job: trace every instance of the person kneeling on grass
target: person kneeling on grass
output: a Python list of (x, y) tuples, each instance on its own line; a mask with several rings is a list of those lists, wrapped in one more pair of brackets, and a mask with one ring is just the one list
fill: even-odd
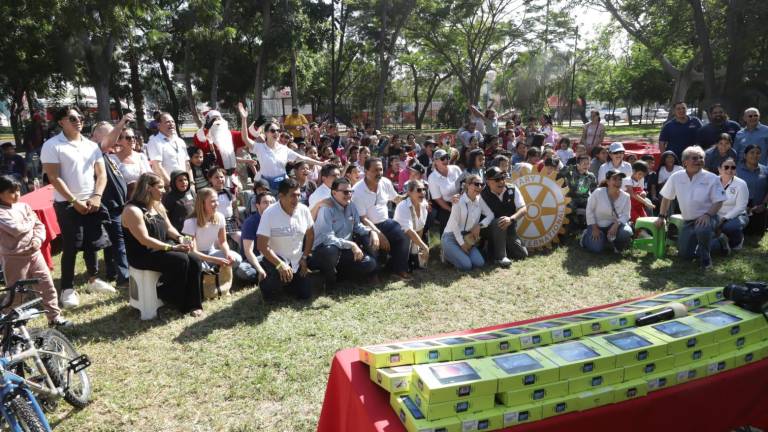
[(493, 258), (500, 267), (509, 267), (512, 263), (510, 257), (514, 259), (523, 259), (528, 256), (528, 252), (517, 234), (517, 222), (525, 216), (527, 208), (522, 193), (513, 185), (506, 185), (507, 174), (496, 167), (492, 167), (486, 173), (487, 185), (481, 194), (481, 199), (493, 213), (495, 219), (491, 223), (481, 234), (488, 240), (488, 255)]
[(616, 253), (625, 249), (631, 244), (633, 232), (628, 223), (630, 215), (630, 195), (621, 189), (625, 174), (619, 170), (609, 169), (605, 174), (606, 186), (597, 189), (589, 196), (586, 209), (587, 228), (583, 233), (580, 245), (591, 252), (600, 253), (607, 247), (611, 247)]
[(443, 259), (449, 262), (462, 272), (485, 266), (485, 261), (477, 246), (480, 239), (480, 230), (490, 225), (494, 218), (494, 214), (480, 197), (484, 185), (479, 176), (472, 173), (465, 178), (465, 192), (461, 196), (458, 203), (452, 207), (449, 219), (442, 237)]
[[(45, 226), (39, 220), (29, 205), (19, 202), (21, 185), (15, 178), (8, 176), (0, 176), (0, 256), (3, 268), (6, 287), (10, 287), (21, 279), (37, 278), (41, 281), (34, 289), (40, 291), (50, 327), (68, 327), (72, 325), (70, 321), (63, 318), (58, 304), (57, 293), (48, 267), (40, 250), (42, 244), (46, 236)], [(17, 294), (15, 303), (21, 303), (23, 296)]]

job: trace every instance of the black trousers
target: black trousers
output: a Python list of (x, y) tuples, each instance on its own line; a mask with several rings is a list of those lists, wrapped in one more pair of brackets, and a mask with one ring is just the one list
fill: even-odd
[(259, 285), (265, 300), (272, 300), (278, 297), (284, 289), (288, 291), (297, 298), (303, 300), (311, 299), (312, 292), (310, 283), (308, 277), (303, 277), (297, 272), (294, 273), (291, 282), (285, 284), (280, 278), (279, 273), (274, 265), (265, 258), (262, 262), (262, 266), (266, 274), (266, 278)]
[(158, 284), (157, 292), (160, 299), (175, 306), (180, 312), (185, 313), (202, 308), (202, 263), (198, 257), (182, 252), (170, 251), (153, 251), (139, 256), (129, 256), (129, 264), (137, 269), (159, 271), (162, 275)]

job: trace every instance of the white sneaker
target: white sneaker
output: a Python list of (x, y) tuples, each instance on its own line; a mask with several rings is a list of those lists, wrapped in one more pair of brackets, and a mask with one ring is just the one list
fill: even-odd
[(78, 307), (80, 303), (78, 293), (73, 289), (67, 289), (62, 291), (61, 296), (61, 300), (60, 302), (63, 307), (68, 309)]
[(106, 294), (111, 293), (115, 293), (116, 289), (109, 283), (97, 278), (92, 281), (88, 286), (88, 291), (96, 293), (104, 293)]
[(733, 251), (738, 251), (743, 249), (744, 239), (744, 237), (742, 237), (742, 239), (739, 244), (730, 249)]
[(505, 257), (503, 259), (495, 261), (497, 262), (495, 263), (501, 267), (506, 268), (507, 268), (511, 266), (512, 262), (509, 258)]

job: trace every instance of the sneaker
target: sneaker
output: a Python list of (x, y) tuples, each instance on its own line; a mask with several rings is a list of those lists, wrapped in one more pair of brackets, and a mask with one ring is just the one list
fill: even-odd
[(54, 320), (49, 322), (48, 324), (49, 328), (69, 328), (74, 326), (73, 322), (65, 319), (60, 316)]
[(512, 262), (509, 258), (505, 257), (503, 259), (497, 260), (496, 259), (496, 264), (501, 267), (506, 268), (510, 267), (512, 263)]
[(116, 292), (116, 289), (109, 283), (97, 278), (92, 281), (88, 286), (88, 291), (96, 293), (103, 293), (107, 294)]
[(731, 252), (731, 249), (729, 245), (729, 241), (726, 235), (722, 234), (718, 237), (718, 241), (721, 249), (724, 255), (728, 256)]
[(743, 236), (739, 244), (731, 248), (732, 251), (738, 251), (743, 249), (744, 242), (744, 238)]
[(445, 264), (446, 261), (444, 251), (442, 247), (441, 246), (440, 259), (441, 263)]
[(60, 302), (63, 308), (73, 308), (78, 307), (80, 303), (78, 293), (73, 289), (64, 289), (61, 294), (61, 300)]

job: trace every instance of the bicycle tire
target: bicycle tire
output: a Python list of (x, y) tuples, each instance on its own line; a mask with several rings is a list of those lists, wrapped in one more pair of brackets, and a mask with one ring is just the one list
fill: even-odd
[(46, 432), (47, 430), (43, 423), (39, 419), (36, 412), (32, 407), (29, 401), (20, 395), (16, 395), (9, 401), (9, 408), (19, 424), (21, 429), (26, 432)]
[[(63, 357), (40, 353), (41, 359), (54, 384), (58, 387), (63, 387), (66, 383), (69, 361), (80, 356), (73, 344), (60, 332), (54, 329), (45, 329), (35, 335), (43, 340), (39, 349), (60, 353)], [(84, 369), (72, 375), (73, 379), (64, 390), (64, 399), (75, 408), (85, 408), (90, 402), (92, 388), (90, 378)]]

